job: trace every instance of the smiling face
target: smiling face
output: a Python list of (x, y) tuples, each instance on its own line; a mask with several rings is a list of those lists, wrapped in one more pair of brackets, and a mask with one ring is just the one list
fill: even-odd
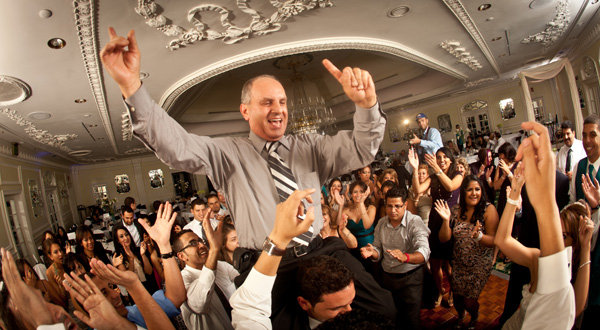
[(352, 310), (351, 305), (355, 296), (355, 290), (354, 283), (350, 281), (350, 284), (341, 290), (336, 292), (322, 295), (321, 300), (314, 305), (309, 307), (307, 313), (313, 318), (322, 322), (334, 318), (339, 314), (348, 312)]
[(49, 256), (51, 260), (55, 263), (58, 263), (62, 265), (62, 263), (64, 255), (60, 246), (61, 245), (56, 244), (52, 244), (49, 252), (50, 252)]
[(205, 213), (206, 207), (206, 206), (202, 204), (195, 204), (191, 210), (195, 220), (201, 221), (203, 218)]
[(584, 125), (582, 136), (582, 140), (586, 154), (590, 162), (595, 162), (600, 155), (600, 132), (597, 124), (589, 123)]
[(127, 247), (129, 246), (131, 241), (131, 237), (128, 231), (123, 229), (118, 229), (117, 232), (117, 237), (118, 243), (122, 245), (123, 247)]
[(442, 152), (437, 152), (436, 156), (436, 160), (437, 164), (444, 173), (446, 173), (450, 167), (450, 166), (452, 163), (451, 159), (446, 156), (447, 155)]
[(86, 251), (93, 252), (94, 248), (94, 244), (95, 242), (93, 237), (91, 233), (87, 232), (85, 232), (83, 236), (83, 238), (81, 242), (82, 246)]
[(466, 170), (463, 164), (461, 163), (457, 163), (456, 169), (458, 173), (459, 173), (464, 176), (466, 172)]
[(252, 132), (263, 139), (269, 141), (277, 141), (284, 135), (287, 125), (288, 116), (287, 105), (287, 97), (283, 86), (277, 81), (268, 77), (262, 77), (255, 80), (252, 84), (250, 94), (250, 98), (247, 104), (242, 103), (240, 106), (240, 111), (245, 120), (249, 122), (249, 125)]
[(362, 197), (365, 191), (364, 190), (360, 185), (356, 185), (353, 189), (351, 193), (351, 197), (354, 203), (358, 203)]
[(418, 173), (418, 177), (419, 183), (424, 183), (429, 176), (428, 174), (428, 170), (425, 168), (419, 168)]
[(126, 211), (122, 213), (123, 222), (128, 226), (132, 225), (134, 220), (134, 213), (132, 212), (128, 212)]
[(330, 192), (330, 193), (333, 197), (333, 192), (336, 191), (341, 192), (342, 188), (342, 183), (338, 180), (334, 180), (331, 185)]
[(564, 142), (567, 147), (571, 147), (573, 145), (575, 137), (575, 132), (572, 131), (571, 128), (563, 128), (562, 131), (564, 139)]
[(481, 198), (482, 190), (481, 192), (481, 187), (477, 181), (473, 180), (474, 181), (470, 181), (465, 190), (466, 204), (468, 206), (475, 206), (480, 202)]
[(208, 253), (208, 248), (204, 244), (200, 238), (193, 232), (189, 232), (182, 235), (179, 239), (182, 244), (182, 250), (177, 253), (178, 258), (184, 262), (191, 267), (198, 269), (202, 269), (206, 261)]

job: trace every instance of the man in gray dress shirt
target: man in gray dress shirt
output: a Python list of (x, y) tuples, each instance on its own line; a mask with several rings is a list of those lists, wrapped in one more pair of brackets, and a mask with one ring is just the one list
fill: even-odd
[(393, 188), (387, 192), (385, 199), (387, 217), (382, 218), (377, 224), (374, 234), (374, 243), (361, 248), (361, 253), (364, 258), (370, 258), (378, 262), (382, 257), (383, 279), (383, 286), (391, 291), (398, 312), (396, 322), (397, 326), (401, 325), (409, 329), (419, 329), (420, 310), (423, 286), (424, 265), (428, 260), (430, 253), (428, 238), (430, 231), (419, 216), (412, 214), (406, 210), (407, 190), (400, 188)]
[[(279, 81), (270, 76), (260, 76), (252, 79), (243, 86), (240, 112), (249, 125), (251, 131), (248, 137), (232, 137), (214, 138), (190, 134), (153, 101), (139, 79), (140, 63), (140, 54), (133, 30), (125, 37), (119, 36), (109, 27), (110, 41), (101, 51), (100, 56), (106, 70), (117, 83), (124, 97), (132, 120), (134, 135), (156, 154), (160, 160), (172, 168), (208, 176), (217, 190), (224, 191), (238, 235), (240, 247), (260, 250), (274, 225), (275, 211), (279, 198), (267, 161), (268, 153), (265, 147), (268, 141), (277, 141), (281, 144), (276, 152), (284, 162), (288, 164), (299, 189), (315, 188), (312, 199), (314, 207), (320, 205), (320, 186), (330, 178), (361, 168), (372, 162), (383, 138), (386, 120), (378, 104), (373, 80), (368, 72), (359, 68), (346, 67), (341, 71), (326, 59), (322, 63), (343, 88), (344, 92), (356, 105), (353, 131), (341, 131), (334, 136), (326, 136), (316, 134), (284, 136), (288, 118), (286, 93)], [(322, 226), (321, 207), (315, 207), (312, 241), (305, 250), (298, 254), (292, 247), (286, 248), (280, 271), (286, 263), (286, 259), (301, 259), (304, 254), (321, 249), (322, 241), (318, 235)], [(393, 315), (394, 311), (387, 306), (385, 293), (366, 289), (367, 295), (363, 297), (364, 290), (358, 290), (356, 302), (367, 301), (370, 308)], [(366, 287), (372, 286), (377, 291), (378, 285), (365, 273)], [(361, 273), (359, 269), (351, 269), (356, 273)], [(357, 282), (362, 280), (358, 274)]]

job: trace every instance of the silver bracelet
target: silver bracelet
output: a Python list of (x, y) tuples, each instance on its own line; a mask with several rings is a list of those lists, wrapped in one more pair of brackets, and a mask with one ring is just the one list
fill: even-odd
[(578, 269), (580, 269), (587, 265), (591, 263), (591, 259), (590, 261), (588, 261), (580, 265)]
[(478, 234), (477, 238), (475, 238), (475, 241), (479, 242), (482, 238), (483, 237), (483, 233), (480, 231)]
[(519, 202), (522, 200), (520, 195), (518, 200), (514, 200), (510, 198), (507, 195), (507, 199), (506, 202), (509, 204), (511, 204), (518, 207), (519, 206)]

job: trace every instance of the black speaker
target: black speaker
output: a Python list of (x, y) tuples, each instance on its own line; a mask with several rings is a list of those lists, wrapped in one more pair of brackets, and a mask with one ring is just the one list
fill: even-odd
[(12, 154), (14, 156), (18, 156), (19, 152), (19, 144), (17, 143), (13, 143)]

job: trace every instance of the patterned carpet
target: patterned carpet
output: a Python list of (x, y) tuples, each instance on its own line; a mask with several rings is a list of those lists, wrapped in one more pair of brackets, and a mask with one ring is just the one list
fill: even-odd
[[(480, 307), (480, 314), (476, 329), (493, 329), (497, 327), (499, 318), (502, 313), (504, 304), (505, 296), (508, 285), (508, 281), (494, 275), (491, 275), (479, 299)], [(457, 324), (457, 313), (455, 309), (448, 307), (447, 302), (447, 294), (443, 300), (442, 305), (434, 309), (421, 309), (421, 327), (424, 329), (451, 329)], [(465, 329), (470, 319), (468, 313), (464, 321)], [(447, 280), (446, 278), (444, 288), (448, 288)]]

